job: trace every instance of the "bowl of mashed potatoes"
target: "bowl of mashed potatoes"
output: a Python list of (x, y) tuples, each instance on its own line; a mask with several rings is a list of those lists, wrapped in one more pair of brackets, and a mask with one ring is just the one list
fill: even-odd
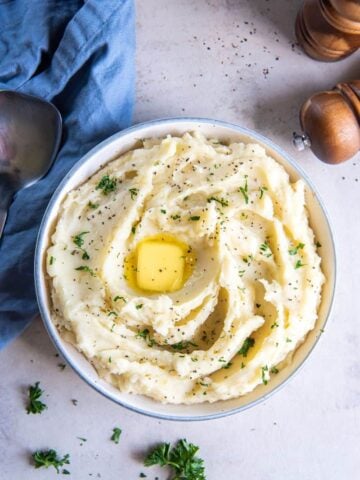
[(214, 120), (181, 118), (160, 120), (134, 126), (102, 142), (81, 159), (63, 180), (52, 197), (41, 225), (36, 251), (35, 276), (39, 308), (48, 333), (65, 359), (88, 384), (115, 402), (135, 411), (166, 419), (195, 420), (214, 418), (240, 411), (259, 402), (281, 387), (303, 363), (321, 336), (331, 308), (335, 284), (335, 251), (327, 216), (314, 189), (296, 164), (271, 141), (254, 132), (238, 126)]

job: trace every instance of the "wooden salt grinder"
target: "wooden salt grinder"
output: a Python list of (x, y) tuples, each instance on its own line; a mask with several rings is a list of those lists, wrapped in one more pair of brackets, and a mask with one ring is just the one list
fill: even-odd
[(295, 28), (298, 41), (306, 53), (312, 58), (323, 61), (334, 61), (342, 59), (356, 51), (360, 46), (360, 0), (305, 0), (304, 3), (297, 16)]
[(346, 83), (339, 83), (332, 90), (319, 92), (310, 97), (301, 107), (300, 116), (300, 122), (303, 133), (302, 135), (294, 133), (293, 141), (295, 146), (298, 150), (302, 150), (308, 146), (319, 159), (330, 164), (337, 164), (346, 161), (355, 155), (360, 150), (360, 79)]

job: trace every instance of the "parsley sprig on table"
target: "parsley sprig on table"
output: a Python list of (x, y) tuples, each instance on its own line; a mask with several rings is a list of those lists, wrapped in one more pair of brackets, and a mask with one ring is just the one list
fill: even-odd
[(113, 429), (113, 435), (112, 433), (111, 439), (114, 443), (118, 444), (119, 442), (122, 431), (121, 428), (116, 427), (114, 428)]
[(196, 456), (196, 454), (200, 448), (192, 443), (188, 443), (185, 439), (182, 439), (177, 442), (176, 446), (171, 447), (169, 443), (163, 443), (157, 446), (154, 450), (149, 453), (145, 459), (144, 464), (146, 466), (160, 465), (161, 467), (168, 466), (174, 470), (174, 474), (171, 478), (171, 480), (206, 480), (205, 473), (204, 460)]
[[(33, 459), (35, 464), (35, 468), (48, 468), (52, 466), (56, 469), (57, 473), (60, 473), (60, 467), (65, 465), (70, 464), (69, 458), (69, 454), (66, 454), (63, 458), (59, 458), (56, 451), (52, 449), (49, 450), (37, 451), (32, 454)], [(65, 468), (62, 472), (64, 474), (70, 474)]]
[(36, 382), (33, 386), (29, 386), (28, 394), (29, 398), (29, 401), (27, 407), (27, 413), (40, 414), (43, 410), (47, 408), (47, 407), (40, 399), (41, 395), (43, 394), (43, 390), (39, 387), (39, 382)]

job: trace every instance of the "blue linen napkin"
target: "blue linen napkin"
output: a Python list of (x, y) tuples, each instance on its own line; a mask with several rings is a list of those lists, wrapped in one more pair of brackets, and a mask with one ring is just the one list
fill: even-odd
[(77, 160), (98, 142), (130, 124), (134, 97), (134, 59), (135, 41), (133, 0), (18, 0), (6, 1), (0, 0), (0, 89), (10, 89), (39, 96), (53, 102), (61, 112), (64, 124), (63, 141), (55, 163), (46, 177), (36, 184), (19, 192), (11, 206), (0, 247), (0, 349), (26, 327), (37, 312), (33, 275), (34, 248), (39, 225), (46, 206), (53, 192), (60, 181)]

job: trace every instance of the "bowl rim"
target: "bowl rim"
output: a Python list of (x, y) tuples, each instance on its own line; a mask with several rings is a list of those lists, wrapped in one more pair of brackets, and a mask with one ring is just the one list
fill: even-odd
[(318, 334), (306, 355), (288, 376), (269, 392), (246, 404), (230, 409), (208, 414), (191, 416), (167, 414), (153, 411), (130, 404), (117, 397), (101, 385), (91, 379), (73, 360), (57, 337), (57, 330), (51, 319), (50, 311), (46, 307), (45, 299), (47, 292), (42, 287), (41, 281), (43, 276), (43, 244), (45, 240), (45, 228), (50, 218), (54, 206), (70, 177), (88, 161), (92, 156), (105, 147), (117, 140), (128, 135), (152, 126), (171, 124), (193, 123), (217, 126), (227, 128), (248, 136), (272, 149), (288, 163), (305, 181), (314, 194), (323, 214), (326, 225), (330, 234), (330, 242), (333, 255), (332, 261), (333, 273), (333, 280), (330, 301), (327, 313), (323, 323), (324, 329), (332, 313), (334, 302), (337, 277), (337, 261), (333, 231), (328, 213), (318, 192), (303, 169), (283, 149), (261, 134), (248, 128), (230, 122), (202, 117), (166, 117), (143, 122), (131, 126), (112, 135), (96, 145), (78, 160), (60, 182), (52, 195), (44, 213), (39, 229), (36, 241), (34, 260), (34, 275), (36, 296), (40, 314), (46, 330), (55, 347), (76, 373), (93, 389), (117, 404), (131, 411), (147, 416), (163, 420), (187, 422), (212, 420), (240, 413), (265, 401), (285, 386), (302, 368), (322, 336)]

